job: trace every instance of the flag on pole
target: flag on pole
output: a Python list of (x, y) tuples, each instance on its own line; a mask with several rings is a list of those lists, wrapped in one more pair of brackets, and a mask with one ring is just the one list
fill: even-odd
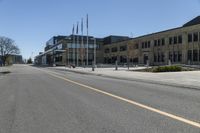
[(73, 23), (72, 34), (73, 36), (74, 34), (74, 25)]
[(83, 19), (82, 17), (81, 24), (81, 31), (83, 35)]
[(77, 26), (76, 33), (78, 36), (79, 30), (78, 27), (79, 29), (78, 25), (79, 27), (79, 22), (77, 22)]

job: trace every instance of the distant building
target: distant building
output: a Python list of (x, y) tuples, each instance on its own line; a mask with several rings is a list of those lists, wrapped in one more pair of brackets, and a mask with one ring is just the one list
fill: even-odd
[[(42, 53), (35, 57), (35, 64), (42, 65), (54, 65), (52, 64), (59, 65), (68, 65), (72, 64), (76, 65), (81, 66), (85, 65), (87, 61), (86, 58), (87, 60), (87, 37), (85, 36), (73, 35), (69, 35), (71, 36), (55, 36), (50, 39), (46, 44), (46, 46), (43, 53)], [(89, 45), (88, 52), (88, 64), (91, 65), (93, 60), (94, 60), (94, 47), (96, 47), (97, 63), (98, 62), (102, 62), (102, 59), (104, 58), (99, 58), (98, 54), (99, 55), (103, 53), (101, 53), (101, 48), (103, 41), (102, 39), (91, 37), (93, 36), (89, 36), (88, 39), (88, 47)], [(82, 45), (82, 41), (83, 39), (83, 43)], [(95, 45), (93, 44), (96, 43)]]
[(23, 62), (23, 60), (22, 55), (9, 55), (11, 56), (12, 64), (22, 64)]
[(180, 27), (176, 28), (167, 30), (138, 37), (123, 41), (112, 43), (108, 45), (104, 45), (104, 55), (103, 53), (104, 59), (104, 63), (106, 63), (113, 64), (117, 59), (119, 63), (139, 64), (144, 65), (148, 64), (153, 65), (166, 65), (170, 62), (173, 64), (200, 64), (200, 16), (199, 16)]
[[(167, 30), (138, 37), (134, 38), (128, 42), (128, 51), (127, 49), (128, 57), (129, 61), (134, 63), (141, 64), (147, 64), (147, 60), (148, 61), (150, 65), (166, 65), (170, 62), (173, 64), (199, 64), (200, 60), (200, 16), (199, 16), (180, 27), (176, 28)], [(138, 62), (133, 62), (136, 61)]]
[[(124, 36), (113, 36), (113, 35), (103, 38), (96, 38), (96, 64), (115, 64), (116, 60), (120, 64), (136, 64), (147, 65), (145, 64), (153, 65), (157, 65), (178, 64), (200, 64), (200, 15), (192, 20), (180, 27), (145, 35), (133, 38), (131, 38)], [(59, 65), (76, 64), (78, 59), (78, 65), (81, 66), (86, 63), (86, 36), (83, 36), (83, 46), (81, 43), (82, 37), (77, 35), (73, 36), (71, 35), (69, 36), (59, 36), (51, 38), (47, 43), (45, 48), (45, 52), (35, 57), (35, 62), (38, 64), (43, 64), (50, 65), (54, 64)], [(89, 64), (91, 65), (94, 58), (94, 37), (90, 36), (89, 39)], [(78, 45), (77, 42), (77, 37), (79, 38)], [(75, 43), (73, 40), (75, 36)]]
[[(8, 56), (6, 60), (6, 65), (18, 64), (22, 64), (23, 62), (22, 55), (16, 55), (12, 54)], [(0, 65), (2, 63), (1, 58), (0, 56)]]

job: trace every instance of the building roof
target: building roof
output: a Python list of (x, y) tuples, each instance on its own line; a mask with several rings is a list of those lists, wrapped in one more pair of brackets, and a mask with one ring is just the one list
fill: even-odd
[(132, 38), (134, 39), (138, 39), (144, 37), (153, 35), (162, 33), (175, 30), (187, 27), (200, 24), (200, 16), (198, 16), (196, 17), (190, 21), (186, 23), (181, 27), (174, 28), (166, 30), (161, 31), (148, 34), (136, 37)]
[(186, 27), (195, 25), (200, 24), (200, 16), (198, 16), (196, 17), (190, 21), (184, 24), (183, 27)]
[(115, 43), (128, 40), (129, 39), (131, 39), (129, 37), (125, 36), (109, 35), (111, 36), (104, 37), (103, 40), (104, 45)]
[(183, 28), (181, 27), (176, 27), (178, 28), (174, 28), (170, 29), (161, 31), (148, 34), (136, 37), (132, 38), (133, 39), (138, 39), (144, 37), (158, 34), (166, 32), (175, 30)]

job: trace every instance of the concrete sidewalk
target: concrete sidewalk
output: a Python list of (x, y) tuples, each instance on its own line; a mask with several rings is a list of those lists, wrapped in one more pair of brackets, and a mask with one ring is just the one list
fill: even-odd
[(128, 71), (127, 68), (119, 68), (116, 72), (115, 68), (95, 68), (95, 72), (94, 70), (93, 72), (91, 68), (78, 68), (58, 67), (48, 67), (51, 69), (63, 70), (73, 72), (84, 74), (88, 74), (100, 76), (109, 77), (113, 78), (130, 80), (135, 81), (146, 82), (174, 86), (187, 88), (198, 89), (200, 90), (200, 71), (192, 71), (178, 72), (158, 73), (141, 72), (131, 71), (132, 70), (141, 69), (145, 68), (143, 67), (130, 68)]

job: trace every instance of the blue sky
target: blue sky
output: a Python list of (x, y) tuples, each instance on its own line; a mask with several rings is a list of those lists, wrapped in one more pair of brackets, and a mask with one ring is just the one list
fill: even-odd
[(200, 14), (200, 0), (0, 0), (0, 36), (6, 36), (15, 40), (16, 44), (20, 47), (22, 56), (26, 58), (30, 57), (33, 52), (33, 57), (43, 50), (46, 41), (55, 35), (70, 35), (72, 30), (72, 25), (81, 20), (82, 16), (85, 19), (87, 12), (89, 15), (89, 34), (98, 37), (104, 37), (108, 35), (119, 35), (132, 36), (134, 37), (158, 31), (181, 26), (186, 22)]

